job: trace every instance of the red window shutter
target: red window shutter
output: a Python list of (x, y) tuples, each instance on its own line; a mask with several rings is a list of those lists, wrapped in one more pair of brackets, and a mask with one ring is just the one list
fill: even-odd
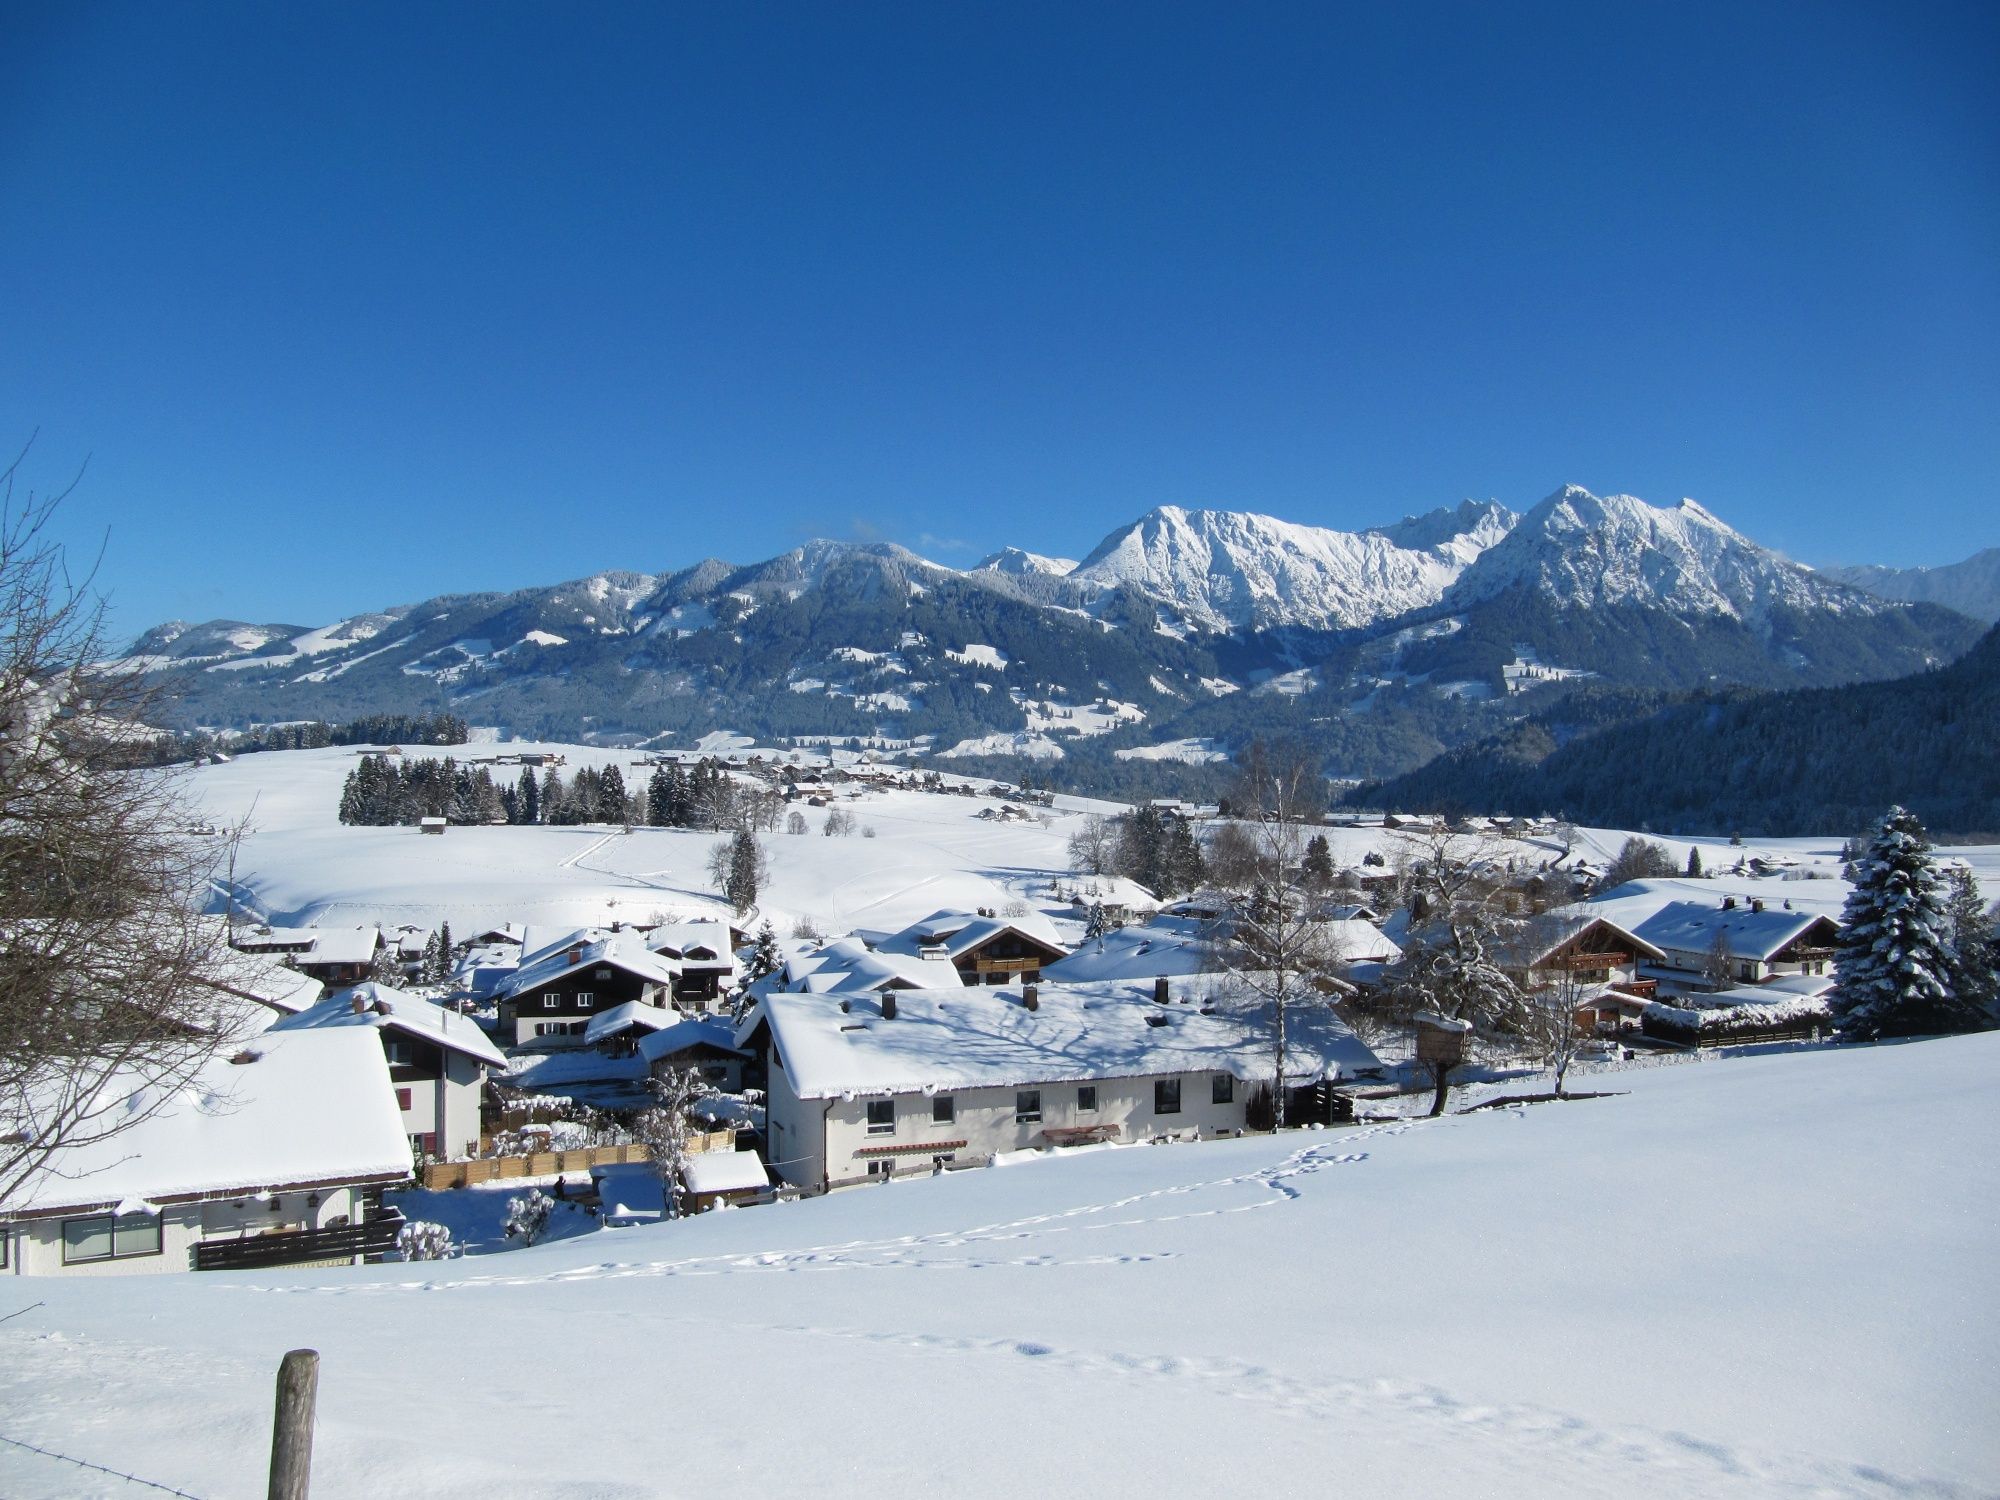
[(398, 1088), (396, 1094), (399, 1109), (406, 1111), (412, 1107), (412, 1091), (407, 1088)]

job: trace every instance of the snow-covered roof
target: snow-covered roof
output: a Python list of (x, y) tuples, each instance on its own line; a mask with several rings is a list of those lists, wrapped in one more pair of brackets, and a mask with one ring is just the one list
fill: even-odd
[(1601, 935), (1637, 960), (1661, 960), (1666, 956), (1656, 945), (1598, 912), (1585, 907), (1549, 911), (1528, 921), (1513, 938), (1503, 944), (1503, 962), (1529, 967), (1542, 963), (1566, 945), (1598, 928), (1602, 929)]
[(1130, 980), (1192, 975), (1211, 967), (1203, 925), (1190, 919), (1163, 917), (1143, 925), (1122, 928), (1085, 941), (1067, 957), (1042, 968), (1044, 981), (1066, 984), (1103, 980)]
[(504, 1068), (507, 1061), (473, 1020), (402, 990), (372, 982), (337, 991), (311, 1008), (276, 1022), (271, 1032), (359, 1027), (385, 1029), (416, 1037), (494, 1068)]
[(946, 957), (927, 958), (908, 952), (868, 950), (858, 939), (843, 939), (785, 965), (793, 987), (819, 993), (877, 990), (888, 986), (902, 989), (939, 987), (961, 982), (956, 969)]
[(297, 961), (315, 964), (343, 963), (366, 964), (372, 961), (381, 939), (380, 929), (372, 926), (341, 928), (256, 926), (235, 928), (230, 944), (246, 952), (297, 951)]
[(1817, 922), (1833, 920), (1815, 912), (1765, 905), (1761, 911), (1741, 901), (1726, 909), (1719, 904), (1675, 900), (1637, 927), (1637, 934), (1658, 948), (1690, 952), (1708, 951), (1720, 934), (1726, 938), (1731, 955), (1765, 961), (1798, 938)]
[(713, 1017), (682, 1017), (672, 1024), (641, 1039), (637, 1050), (648, 1065), (694, 1047), (705, 1045), (727, 1052), (748, 1055), (736, 1044), (736, 1028), (727, 1020)]
[[(664, 924), (654, 928), (646, 935), (646, 944), (651, 951), (688, 962), (711, 967), (719, 963), (735, 967), (728, 923), (718, 920), (695, 920)], [(693, 957), (690, 950), (705, 950), (711, 957)]]
[(220, 1056), (204, 1066), (176, 1096), (163, 1103), (135, 1077), (121, 1087), (115, 1080), (102, 1097), (107, 1111), (160, 1107), (118, 1135), (58, 1150), (23, 1186), (9, 1213), (40, 1213), (93, 1206), (341, 1182), (401, 1180), (411, 1169), (408, 1141), (375, 1037), (357, 1032), (279, 1032), (274, 1029), (234, 1055), (251, 1059), (238, 1064)]
[(319, 1001), (324, 991), (323, 984), (272, 955), (219, 948), (208, 976), (212, 987), (283, 1013), (296, 1013)]
[(681, 971), (678, 961), (650, 952), (634, 933), (606, 933), (590, 941), (559, 942), (526, 959), (501, 990), (503, 996), (517, 995), (557, 980), (583, 967), (612, 966), (645, 980), (664, 985), (671, 984)]
[(1122, 906), (1128, 908), (1157, 908), (1158, 897), (1148, 888), (1127, 877), (1100, 875), (1075, 877), (1063, 888), (1066, 896), (1087, 906), (1094, 902), (1109, 906)]
[[(895, 1018), (884, 1019), (881, 997), (771, 993), (762, 1000), (775, 1050), (797, 1095), (810, 1098), (1222, 1071), (1249, 1082), (1273, 1076), (1269, 1008), (1240, 977), (1223, 974), (1185, 983), (1171, 1005), (1155, 1004), (1151, 986), (1117, 982), (1039, 987), (1037, 1008), (1029, 1011), (1018, 988), (964, 987), (895, 993)], [(1288, 1077), (1297, 1082), (1379, 1066), (1379, 1060), (1325, 1006), (1293, 1006), (1288, 1015)]]
[(880, 951), (917, 953), (926, 948), (941, 947), (950, 957), (957, 958), (1005, 932), (1012, 931), (1057, 951), (1066, 951), (1050, 920), (1036, 912), (1006, 918), (950, 909), (940, 910), (890, 936), (878, 945)]
[(681, 1019), (678, 1011), (640, 1001), (628, 1001), (595, 1014), (585, 1029), (586, 1044), (592, 1044), (632, 1027), (654, 1032), (672, 1026)]
[(759, 1155), (755, 1150), (702, 1152), (687, 1158), (682, 1170), (682, 1181), (689, 1192), (697, 1194), (734, 1192), (769, 1187), (769, 1175)]

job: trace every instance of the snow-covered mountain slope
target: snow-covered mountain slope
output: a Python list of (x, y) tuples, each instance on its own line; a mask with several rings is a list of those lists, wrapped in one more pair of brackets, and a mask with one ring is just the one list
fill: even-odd
[(1026, 575), (1065, 576), (1076, 570), (1077, 562), (1073, 559), (1051, 557), (1009, 545), (986, 557), (970, 571), (987, 572), (1019, 576)]
[(1523, 585), (1558, 607), (1641, 606), (1679, 615), (1719, 615), (1754, 623), (1777, 608), (1865, 615), (1880, 612), (1881, 602), (1789, 561), (1743, 536), (1690, 499), (1666, 509), (1624, 494), (1600, 498), (1573, 484), (1558, 491), (1525, 514), (1504, 539), (1484, 551), (1444, 596), (1447, 607), (1462, 608)]
[(1872, 565), (1827, 568), (1821, 575), (1862, 589), (1876, 596), (1901, 602), (1938, 604), (1988, 623), (2000, 621), (2000, 547), (1987, 548), (1958, 563), (1937, 567), (1892, 568)]
[(1186, 626), (1214, 632), (1286, 626), (1352, 629), (1434, 604), (1474, 559), (1503, 536), (1513, 516), (1498, 505), (1442, 512), (1379, 531), (1348, 532), (1301, 525), (1253, 513), (1184, 509), (1167, 505), (1110, 535), (1069, 576), (1075, 582), (1134, 589), (1170, 609)]

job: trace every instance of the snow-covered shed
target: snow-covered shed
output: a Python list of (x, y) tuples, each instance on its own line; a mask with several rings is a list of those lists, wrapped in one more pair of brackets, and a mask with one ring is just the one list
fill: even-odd
[(253, 1264), (333, 1263), (383, 1251), (394, 1239), (396, 1219), (375, 1217), (379, 1189), (409, 1177), (411, 1157), (376, 1039), (359, 1032), (273, 1031), (232, 1054), (214, 1058), (169, 1097), (138, 1075), (114, 1079), (101, 1097), (100, 1122), (127, 1111), (144, 1115), (121, 1132), (59, 1148), (0, 1215), (0, 1274), (100, 1274), (184, 1271), (250, 1258)]
[(701, 1152), (689, 1157), (682, 1168), (681, 1181), (688, 1197), (688, 1212), (703, 1212), (723, 1202), (734, 1205), (761, 1202), (770, 1196), (771, 1187), (768, 1170), (755, 1150)]

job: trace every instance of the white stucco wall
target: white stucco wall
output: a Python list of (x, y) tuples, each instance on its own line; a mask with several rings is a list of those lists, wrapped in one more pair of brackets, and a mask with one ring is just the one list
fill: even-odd
[(356, 1214), (357, 1193), (353, 1188), (321, 1189), (317, 1206), (309, 1203), (307, 1191), (279, 1194), (275, 1212), (269, 1201), (252, 1197), (168, 1205), (162, 1209), (161, 1254), (66, 1264), (63, 1259), (63, 1224), (70, 1218), (101, 1217), (91, 1213), (32, 1220), (0, 1227), (10, 1238), (7, 1272), (11, 1274), (82, 1276), (157, 1274), (192, 1270), (192, 1247), (204, 1241), (242, 1238), (264, 1232), (328, 1227), (336, 1218)]

